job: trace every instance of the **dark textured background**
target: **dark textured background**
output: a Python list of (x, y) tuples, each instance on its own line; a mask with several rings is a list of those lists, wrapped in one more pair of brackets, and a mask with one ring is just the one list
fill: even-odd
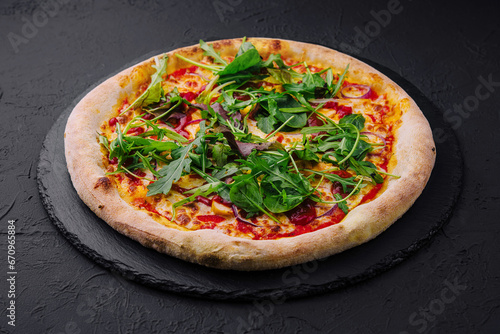
[[(497, 175), (500, 158), (498, 123), (500, 119), (500, 57), (498, 7), (495, 2), (417, 1), (401, 0), (398, 13), (382, 28), (371, 13), (387, 9), (393, 1), (373, 1), (366, 4), (350, 1), (301, 2), (220, 0), (210, 1), (94, 1), (59, 0), (60, 4), (46, 1), (1, 1), (0, 9), (0, 333), (112, 333), (227, 332), (308, 333), (422, 333), (497, 333), (500, 327), (500, 259), (499, 226), (500, 180)], [(284, 301), (228, 302), (206, 300), (157, 291), (129, 281), (98, 266), (74, 248), (53, 225), (43, 207), (37, 191), (36, 166), (43, 139), (59, 115), (87, 88), (127, 65), (155, 52), (197, 43), (198, 39), (210, 40), (246, 36), (285, 38), (327, 45), (373, 61), (398, 73), (415, 86), (440, 109), (445, 120), (454, 128), (464, 159), (464, 179), (462, 195), (450, 220), (432, 241), (410, 258), (389, 271), (352, 287), (319, 296)], [(17, 227), (17, 316), (15, 329), (6, 324), (7, 221), (15, 218)], [(494, 81), (491, 93), (485, 90), (480, 77)], [(9, 40), (15, 33), (26, 43), (14, 47)], [(358, 32), (369, 28), (372, 36), (362, 40)], [(36, 30), (27, 30), (27, 21), (37, 23)], [(50, 12), (46, 21), (40, 12), (43, 7)], [(453, 293), (447, 286), (454, 284), (460, 288)], [(489, 97), (473, 98), (478, 92)], [(465, 104), (463, 114), (456, 108)]]

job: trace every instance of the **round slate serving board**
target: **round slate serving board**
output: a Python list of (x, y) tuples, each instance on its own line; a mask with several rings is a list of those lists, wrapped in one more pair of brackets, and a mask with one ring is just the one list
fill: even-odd
[(415, 252), (435, 234), (449, 218), (460, 192), (462, 176), (462, 159), (456, 139), (452, 131), (443, 120), (440, 112), (420, 91), (394, 72), (377, 64), (364, 60), (396, 82), (412, 96), (425, 114), (435, 132), (437, 155), (436, 164), (427, 187), (411, 209), (391, 227), (372, 241), (326, 259), (292, 267), (251, 273), (213, 269), (182, 261), (147, 248), (115, 231), (99, 218), (81, 201), (73, 187), (65, 163), (63, 139), (66, 122), (74, 104), (63, 112), (46, 137), (40, 156), (38, 175), (39, 190), (45, 207), (54, 223), (71, 243), (80, 251), (102, 266), (120, 274), (127, 278), (154, 288), (184, 294), (216, 299), (279, 299), (303, 296), (329, 291), (350, 285), (372, 277), (396, 265)]

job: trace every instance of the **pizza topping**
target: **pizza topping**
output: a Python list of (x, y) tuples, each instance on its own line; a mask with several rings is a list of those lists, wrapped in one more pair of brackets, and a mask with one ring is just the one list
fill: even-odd
[(239, 213), (237, 208), (236, 205), (232, 205), (231, 207), (234, 215), (237, 221), (237, 222), (250, 225), (256, 227), (261, 227), (249, 221), (242, 218)]
[(225, 205), (220, 202), (213, 200), (212, 199), (211, 206), (211, 211), (215, 213), (224, 216), (229, 216), (233, 214), (232, 209), (229, 205), (229, 207)]
[(293, 209), (287, 212), (287, 215), (290, 220), (290, 222), (296, 225), (305, 225), (309, 223), (316, 218), (316, 212), (314, 202), (308, 200), (304, 202), (300, 205)]
[(207, 198), (203, 196), (197, 196), (195, 197), (197, 201), (207, 206), (212, 206), (212, 200)]
[(115, 117), (111, 118), (108, 122), (109, 126), (115, 126), (118, 121), (119, 120)]
[(350, 99), (369, 99), (371, 96), (372, 90), (368, 85), (354, 84), (350, 84), (341, 89), (341, 93), (342, 97)]
[[(215, 228), (232, 235), (244, 234), (255, 239), (267, 239), (296, 235), (338, 223), (354, 207), (377, 196), (386, 177), (398, 177), (386, 172), (392, 148), (389, 129), (375, 128), (375, 124), (382, 125), (387, 115), (383, 100), (371, 101), (379, 97), (370, 86), (345, 81), (348, 65), (341, 74), (304, 63), (294, 64), (283, 60), (279, 54), (272, 54), (264, 61), (252, 44), (244, 40), (234, 58), (223, 58), (209, 45), (201, 41), (200, 45), (211, 62), (196, 62), (179, 54), (175, 55), (193, 66), (166, 73), (167, 56), (157, 60), (151, 82), (133, 103), (118, 109), (120, 115), (108, 121), (110, 128), (99, 136), (99, 141), (108, 152), (109, 175), (117, 175), (117, 180), (132, 196), (155, 199), (158, 214), (187, 228)], [(200, 177), (202, 182), (194, 187), (182, 179), (187, 175)], [(197, 223), (186, 224), (190, 211)], [(127, 118), (123, 124), (117, 117)]]
[(161, 85), (162, 77), (166, 74), (167, 66), (167, 61), (168, 57), (161, 58), (157, 57), (155, 59), (156, 64), (152, 66), (157, 70), (151, 77), (151, 82), (143, 93), (131, 104), (125, 109), (120, 114), (124, 114), (132, 108), (159, 102), (163, 94), (163, 90)]
[(195, 217), (197, 218), (196, 219), (202, 222), (208, 222), (219, 223), (227, 219), (223, 217), (218, 215), (199, 215)]

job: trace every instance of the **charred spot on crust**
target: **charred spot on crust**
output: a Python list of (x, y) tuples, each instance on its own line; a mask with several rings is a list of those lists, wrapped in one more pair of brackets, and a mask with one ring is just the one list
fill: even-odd
[[(175, 53), (177, 53), (184, 56), (188, 58), (194, 57), (199, 54), (201, 53), (202, 49), (197, 46), (193, 46), (191, 47), (185, 48)], [(177, 59), (178, 61), (181, 59)], [(175, 56), (174, 59), (176, 58)]]
[(276, 50), (274, 51), (279, 51), (281, 48), (281, 41), (277, 40), (273, 40), (270, 45), (271, 49)]
[(120, 77), (119, 78), (119, 84), (121, 88), (125, 88), (130, 82), (130, 77), (125, 75)]
[(202, 50), (201, 48), (197, 46), (193, 46), (191, 49), (187, 50), (187, 53), (192, 56), (193, 56), (201, 52)]
[(220, 258), (213, 254), (206, 254), (201, 256), (200, 261), (201, 264), (211, 267), (218, 267), (222, 261), (221, 260)]
[(98, 179), (94, 187), (94, 189), (101, 187), (106, 190), (110, 188), (111, 186), (111, 182), (109, 178), (107, 177), (102, 177)]
[(435, 152), (436, 151), (435, 147), (432, 147), (432, 151)]
[(103, 209), (104, 208), (104, 204), (103, 206), (102, 204), (98, 206), (99, 209)]

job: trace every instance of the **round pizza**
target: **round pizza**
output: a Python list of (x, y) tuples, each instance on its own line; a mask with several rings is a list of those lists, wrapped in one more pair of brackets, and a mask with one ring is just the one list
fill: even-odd
[(204, 43), (179, 49), (154, 57), (123, 71), (100, 84), (81, 100), (70, 115), (65, 132), (65, 151), (68, 169), (75, 188), (82, 200), (101, 218), (116, 230), (148, 247), (181, 259), (215, 268), (241, 270), (261, 270), (283, 267), (323, 258), (366, 242), (380, 234), (407, 211), (424, 189), (433, 168), (436, 153), (430, 126), (415, 102), (397, 85), (377, 70), (347, 55), (321, 46), (285, 40), (260, 38), (244, 38)]

